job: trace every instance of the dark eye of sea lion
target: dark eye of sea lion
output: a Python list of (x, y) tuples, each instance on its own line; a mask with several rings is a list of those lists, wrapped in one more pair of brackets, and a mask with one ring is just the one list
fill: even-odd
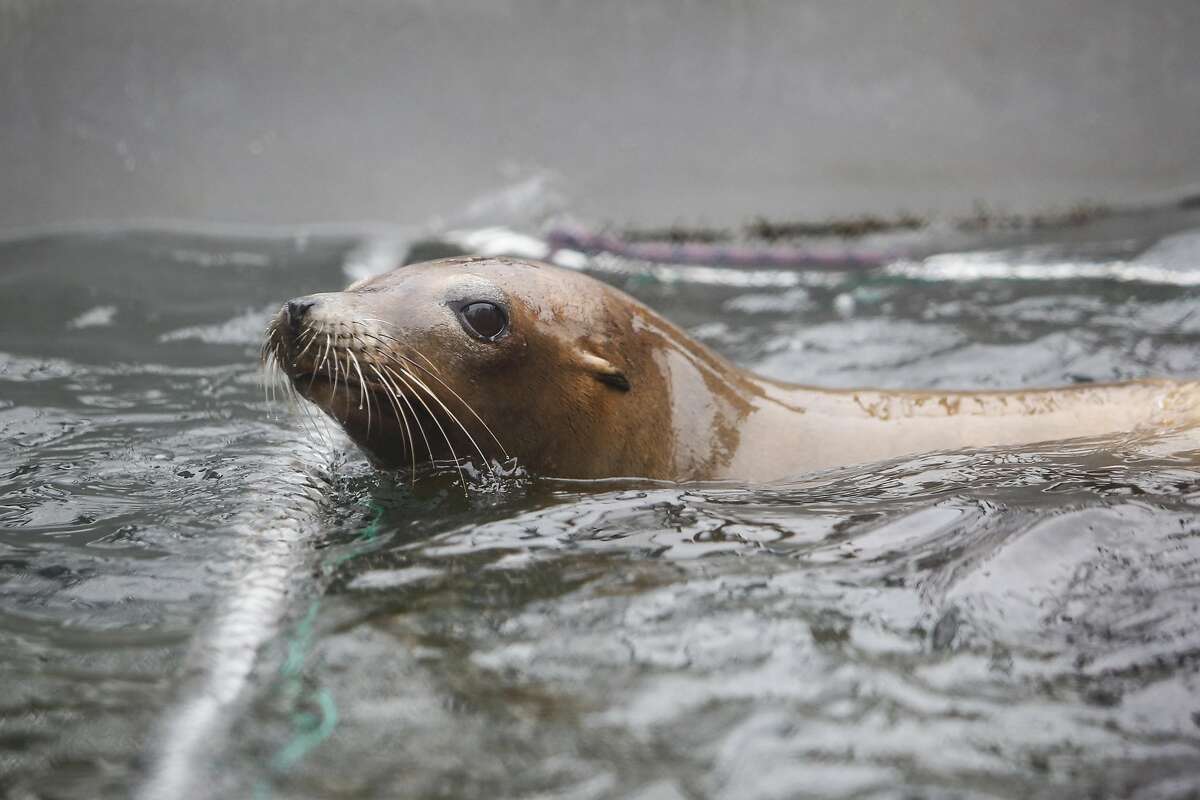
[(498, 338), (507, 330), (508, 322), (507, 316), (503, 309), (495, 303), (483, 301), (465, 303), (459, 310), (459, 317), (465, 329), (470, 333), (486, 341), (494, 341)]

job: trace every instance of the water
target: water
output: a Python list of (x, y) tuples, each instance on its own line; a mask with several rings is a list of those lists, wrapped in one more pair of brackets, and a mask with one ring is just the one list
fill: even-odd
[[(61, 233), (0, 242), (0, 784), (5, 798), (154, 796), (233, 797), (791, 798), (796, 797), (1196, 797), (1200, 792), (1200, 469), (1193, 436), (1138, 436), (925, 456), (807, 476), (768, 487), (514, 480), (465, 497), (449, 478), (409, 487), (377, 474), (336, 438), (303, 433), (296, 416), (264, 405), (255, 351), (270, 309), (289, 296), (341, 287), (365, 251), (357, 236), (264, 237), (162, 232)], [(593, 259), (594, 273), (631, 291), (739, 363), (778, 378), (836, 386), (1001, 387), (1200, 373), (1200, 213), (1169, 212), (996, 241), (874, 273), (719, 272)]]

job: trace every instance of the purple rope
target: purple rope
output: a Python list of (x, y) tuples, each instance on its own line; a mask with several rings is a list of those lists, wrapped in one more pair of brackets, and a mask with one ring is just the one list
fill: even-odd
[(581, 228), (555, 228), (548, 233), (547, 240), (553, 249), (571, 249), (590, 254), (608, 253), (631, 259), (660, 263), (736, 267), (770, 267), (816, 269), (876, 268), (895, 260), (895, 256), (880, 252), (853, 250), (836, 246), (767, 245), (706, 243), (632, 242), (612, 234), (591, 232)]

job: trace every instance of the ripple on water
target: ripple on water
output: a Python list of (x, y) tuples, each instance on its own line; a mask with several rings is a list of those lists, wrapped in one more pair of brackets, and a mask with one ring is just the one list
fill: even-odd
[[(873, 469), (851, 469), (755, 491), (731, 486), (627, 489), (596, 493), (550, 486), (549, 505), (411, 540), (398, 529), (368, 560), (349, 562), (328, 632), (312, 655), (311, 679), (343, 699), (339, 723), (354, 734), (325, 743), (323, 754), (282, 784), (307, 797), (374, 787), (409, 796), (450, 785), (464, 797), (500, 784), (506, 796), (577, 791), (585, 797), (634, 796), (666, 786), (703, 797), (886, 796), (899, 784), (921, 793), (1055, 796), (1157, 784), (1194, 791), (1199, 739), (1189, 698), (1196, 682), (1195, 566), (1200, 554), (1200, 516), (1181, 491), (1200, 487), (1200, 465), (1186, 436), (1164, 441), (1097, 441), (1022, 450), (924, 456)], [(249, 748), (262, 733), (242, 730)]]
[[(213, 741), (189, 751), (218, 761), (191, 765), (200, 796), (697, 798), (1193, 796), (1200, 793), (1200, 572), (1200, 463), (1194, 435), (1183, 433), (913, 457), (762, 486), (511, 481), (466, 498), (447, 479), (405, 488), (354, 460), (342, 465), (329, 520), (313, 541), (311, 582), (284, 596), (284, 630), (241, 659), (256, 669)], [(241, 583), (258, 580), (254, 534), (294, 511), (294, 495), (278, 487), (294, 422), (265, 415), (254, 365), (257, 327), (282, 298), (340, 285), (342, 256), (356, 243), (134, 234), (0, 243), (0, 333), (0, 639), (0, 783), (26, 795), (126, 797), (147, 771), (154, 738), (213, 644), (200, 633)], [(1200, 373), (1200, 292), (1178, 276), (1158, 286), (1146, 277), (1187, 268), (1188, 234), (1159, 245), (1135, 230), (1093, 246), (1024, 247), (932, 263), (939, 269), (985, 269), (1006, 279), (914, 281), (897, 272), (824, 274), (662, 268), (601, 259), (591, 264), (743, 364), (794, 380), (830, 385), (1001, 386)], [(25, 309), (13, 301), (52, 292), (62, 307)], [(103, 294), (103, 285), (140, 285), (143, 302)], [(243, 525), (253, 496), (262, 526)], [(1094, 265), (1063, 280), (1068, 264)]]

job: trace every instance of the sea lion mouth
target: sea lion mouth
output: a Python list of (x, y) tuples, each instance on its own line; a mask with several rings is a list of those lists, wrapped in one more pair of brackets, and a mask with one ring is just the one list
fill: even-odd
[(382, 352), (376, 339), (363, 332), (345, 330), (345, 325), (333, 331), (311, 326), (296, 330), (282, 312), (269, 326), (262, 350), (262, 359), (266, 364), (276, 366), (284, 373), (293, 389), (345, 424), (344, 420), (333, 414), (332, 404), (339, 400), (357, 400), (369, 414), (372, 399), (380, 403), (404, 393), (386, 355)]

